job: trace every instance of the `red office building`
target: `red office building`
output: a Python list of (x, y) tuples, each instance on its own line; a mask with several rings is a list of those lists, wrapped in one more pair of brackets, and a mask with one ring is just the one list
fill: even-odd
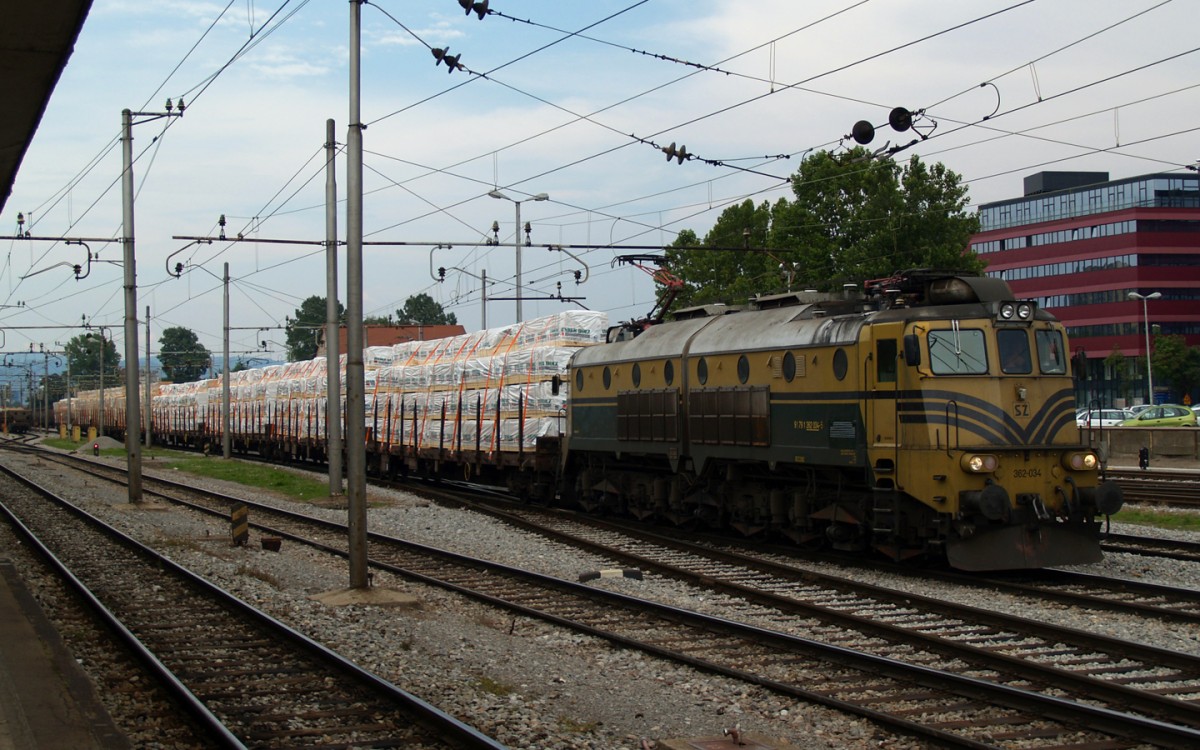
[[(1085, 354), (1087, 378), (1076, 383), (1079, 404), (1128, 405), (1146, 402), (1150, 375), (1157, 402), (1195, 398), (1197, 394), (1176, 393), (1145, 369), (1148, 337), (1152, 348), (1155, 335), (1182, 334), (1190, 346), (1200, 345), (1200, 174), (1152, 174), (1112, 181), (1104, 172), (1041, 172), (1024, 178), (1024, 196), (982, 205), (979, 210), (981, 232), (973, 237), (971, 247), (987, 264), (986, 274), (1006, 278), (1019, 298), (1032, 299), (1066, 324), (1073, 352)], [(1114, 352), (1131, 359), (1119, 362)]]

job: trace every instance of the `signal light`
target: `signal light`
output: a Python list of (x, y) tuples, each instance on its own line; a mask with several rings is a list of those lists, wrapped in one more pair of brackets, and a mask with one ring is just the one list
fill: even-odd
[(677, 160), (680, 165), (686, 160), (692, 158), (694, 155), (687, 152), (686, 145), (680, 146), (677, 151), (674, 141), (669, 146), (661, 149), (665, 154), (668, 162), (673, 158)]

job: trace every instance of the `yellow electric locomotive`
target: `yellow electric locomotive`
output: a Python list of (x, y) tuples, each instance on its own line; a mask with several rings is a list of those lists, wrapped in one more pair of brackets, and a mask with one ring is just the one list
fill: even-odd
[(943, 556), (955, 567), (972, 570), (1039, 567), (1099, 560), (1099, 519), (1121, 508), (1121, 491), (1101, 478), (1096, 454), (1082, 442), (1075, 420), (1066, 335), (1061, 324), (1030, 302), (1016, 300), (1003, 280), (954, 273), (915, 270), (836, 297), (809, 292), (758, 298), (743, 308), (712, 306), (682, 311), (670, 322), (649, 326), (618, 326), (609, 332), (608, 343), (581, 349), (571, 361), (568, 427), (563, 450), (563, 495), (586, 507), (736, 529), (745, 534), (776, 532), (806, 544), (879, 551), (894, 559)]

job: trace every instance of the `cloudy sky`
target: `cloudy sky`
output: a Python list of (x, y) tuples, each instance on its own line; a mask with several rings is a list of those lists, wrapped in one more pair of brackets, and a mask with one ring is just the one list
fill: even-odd
[[(1196, 0), (805, 0), (492, 0), (487, 18), (465, 15), (457, 0), (378, 0), (362, 6), (365, 234), (364, 254), (366, 314), (388, 315), (414, 293), (430, 293), (472, 331), (481, 325), (480, 275), (494, 281), (491, 296), (514, 297), (514, 205), (487, 196), (496, 187), (516, 200), (547, 192), (551, 199), (521, 206), (535, 245), (523, 251), (525, 294), (526, 319), (576, 306), (548, 298), (559, 292), (618, 321), (642, 316), (653, 306), (653, 284), (643, 271), (613, 264), (617, 256), (667, 244), (684, 228), (703, 234), (729, 204), (789, 196), (786, 178), (810, 149), (838, 149), (858, 119), (882, 126), (873, 147), (912, 140), (885, 127), (889, 110), (900, 105), (924, 113), (917, 122), (924, 139), (903, 154), (944, 162), (968, 182), (974, 204), (1018, 196), (1023, 176), (1043, 169), (1106, 171), (1114, 178), (1180, 170), (1200, 158), (1200, 58)], [(221, 266), (230, 263), (233, 357), (280, 356), (284, 321), (308, 295), (325, 295), (325, 253), (319, 245), (269, 243), (280, 238), (315, 244), (325, 237), (324, 123), (333, 118), (339, 143), (344, 143), (348, 111), (349, 3), (275, 0), (187, 1), (96, 0), (0, 217), (3, 236), (16, 234), (18, 211), (33, 219), (25, 228), (42, 237), (111, 239), (88, 243), (98, 260), (81, 281), (64, 264), (87, 262), (84, 248), (63, 243), (3, 240), (0, 319), (8, 352), (77, 336), (81, 316), (111, 328), (123, 352), (121, 246), (121, 110), (161, 112), (168, 97), (187, 101), (185, 117), (144, 122), (134, 127), (138, 319), (150, 305), (155, 345), (163, 326), (191, 327), (211, 351), (221, 352)], [(228, 234), (256, 241), (192, 246), (173, 236), (216, 236), (221, 214)], [(486, 306), (489, 327), (514, 321), (515, 303), (495, 300)], [(677, 164), (655, 149), (674, 142), (700, 158)], [(466, 69), (449, 72), (429, 51), (448, 47)], [(188, 265), (181, 279), (167, 274), (168, 259)], [(338, 190), (344, 200), (346, 163), (339, 154)], [(498, 220), (500, 247), (486, 245)], [(441, 284), (430, 275), (439, 266), (449, 269)]]

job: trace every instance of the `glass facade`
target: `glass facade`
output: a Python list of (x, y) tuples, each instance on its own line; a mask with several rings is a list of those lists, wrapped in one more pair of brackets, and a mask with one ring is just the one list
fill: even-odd
[[(1088, 375), (1075, 383), (1077, 402), (1095, 406), (1143, 402), (1148, 398), (1144, 354), (1147, 325), (1152, 326), (1152, 335), (1184, 335), (1191, 343), (1200, 338), (1200, 313), (1183, 312), (1193, 307), (1200, 311), (1200, 239), (1200, 173), (1155, 174), (1099, 183), (1096, 173), (1061, 173), (1029, 175), (1026, 187), (1080, 185), (984, 205), (979, 208), (980, 233), (1005, 229), (1003, 239), (977, 238), (970, 248), (992, 266), (984, 273), (1012, 282), (1019, 297), (1032, 299), (1066, 323), (1072, 353), (1086, 357), (1076, 362)], [(1147, 309), (1129, 300), (1129, 292), (1161, 295)], [(1186, 209), (1190, 211), (1140, 211), (1135, 219), (1112, 215), (1129, 209)], [(1168, 396), (1169, 386), (1155, 378), (1158, 399)], [(1083, 226), (1047, 227), (1044, 222), (1066, 221)], [(1131, 355), (1114, 356), (1117, 347)], [(1118, 238), (1079, 245), (1075, 242)]]
[(1098, 187), (1065, 191), (1039, 196), (1032, 196), (982, 206), (979, 211), (981, 231), (986, 231), (1105, 213), (1137, 207), (1168, 208), (1200, 208), (1200, 175), (1152, 175), (1143, 177), (1107, 183)]
[(1200, 255), (1134, 254), (1127, 253), (1107, 257), (1091, 258), (1006, 269), (997, 271), (986, 271), (987, 276), (1003, 278), (1010, 281), (1072, 275), (1092, 271), (1138, 267), (1171, 267), (1200, 266)]

